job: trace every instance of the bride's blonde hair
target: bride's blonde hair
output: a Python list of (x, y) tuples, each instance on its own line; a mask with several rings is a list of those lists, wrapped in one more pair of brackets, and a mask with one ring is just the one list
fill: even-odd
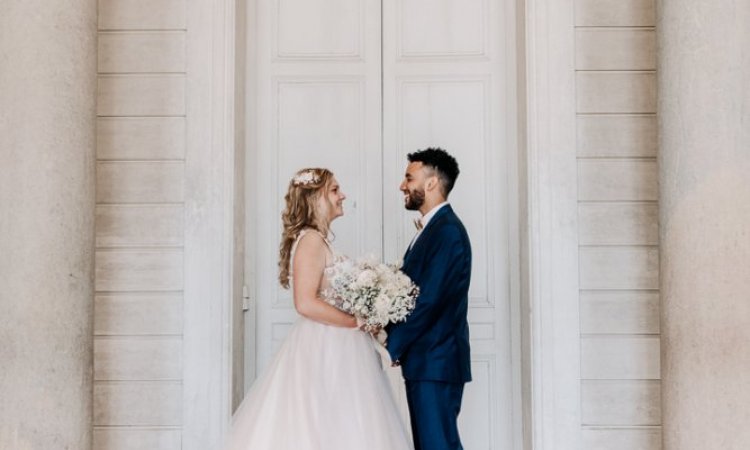
[(279, 281), (282, 287), (289, 288), (290, 284), (290, 263), (292, 248), (300, 232), (306, 228), (313, 228), (320, 232), (323, 236), (327, 236), (330, 224), (316, 206), (317, 201), (321, 194), (324, 194), (333, 179), (333, 173), (326, 168), (307, 168), (298, 171), (290, 182), (285, 198), (286, 206), (282, 214), (283, 228), (279, 254)]

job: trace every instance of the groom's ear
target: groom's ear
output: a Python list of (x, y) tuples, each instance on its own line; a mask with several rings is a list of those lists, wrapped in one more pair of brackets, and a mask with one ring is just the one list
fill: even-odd
[(439, 180), (438, 175), (434, 174), (430, 176), (429, 176), (425, 184), (425, 188), (427, 191), (431, 191), (436, 188), (439, 188)]

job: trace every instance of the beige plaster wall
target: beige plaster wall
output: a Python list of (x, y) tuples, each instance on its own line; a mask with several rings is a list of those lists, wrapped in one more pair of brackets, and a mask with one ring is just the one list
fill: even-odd
[(662, 291), (664, 448), (668, 450), (716, 449), (729, 450), (750, 448), (750, 350), (750, 177), (750, 26), (750, 1), (718, 2), (707, 0), (678, 1), (662, 0), (659, 5), (660, 99), (660, 198)]
[(4, 2), (0, 16), (0, 215), (0, 425), (0, 449), (86, 449), (91, 447), (92, 390), (92, 347), (95, 111), (96, 73), (96, 0), (61, 0), (54, 2), (34, 1)]

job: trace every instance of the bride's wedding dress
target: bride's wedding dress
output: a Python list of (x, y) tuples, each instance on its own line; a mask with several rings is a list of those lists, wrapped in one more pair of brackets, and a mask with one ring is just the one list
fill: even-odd
[(294, 325), (270, 365), (256, 381), (235, 414), (226, 450), (407, 450), (413, 448), (398, 409), (373, 338), (360, 330), (325, 325), (301, 316)]

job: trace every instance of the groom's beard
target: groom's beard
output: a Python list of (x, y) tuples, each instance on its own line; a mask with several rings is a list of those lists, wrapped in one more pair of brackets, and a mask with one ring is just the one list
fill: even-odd
[(412, 211), (419, 210), (424, 203), (425, 199), (425, 194), (424, 190), (416, 190), (408, 192), (408, 196), (405, 202), (405, 208)]

